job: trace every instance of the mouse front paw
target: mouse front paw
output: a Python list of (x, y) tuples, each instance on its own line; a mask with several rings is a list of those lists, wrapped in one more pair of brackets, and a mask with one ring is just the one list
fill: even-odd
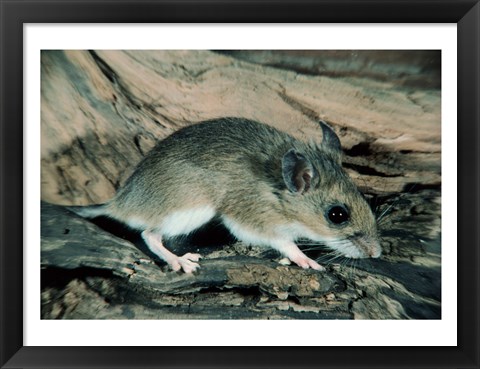
[(305, 269), (313, 268), (314, 270), (323, 271), (325, 270), (325, 268), (312, 259), (308, 258), (308, 257), (304, 255), (290, 260), (299, 266)]
[(326, 269), (315, 261), (306, 256), (298, 247), (295, 243), (288, 241), (285, 242), (277, 242), (271, 245), (272, 247), (279, 251), (282, 255), (289, 259), (292, 262), (305, 269), (313, 268), (314, 270), (323, 271)]

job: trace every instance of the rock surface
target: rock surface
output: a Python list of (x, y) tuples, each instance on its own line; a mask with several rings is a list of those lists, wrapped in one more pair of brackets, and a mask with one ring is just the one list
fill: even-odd
[[(361, 54), (296, 52), (124, 51), (42, 51), (42, 143), (41, 148), (42, 192), (42, 319), (416, 319), (441, 319), (441, 293), (440, 206), (441, 172), (440, 97), (438, 68), (439, 54), (421, 51), (402, 58), (380, 53)], [(101, 203), (111, 198), (135, 166), (156, 142), (179, 128), (202, 120), (223, 116), (240, 116), (264, 122), (305, 140), (322, 140), (317, 119), (327, 120), (340, 137), (344, 151), (344, 166), (370, 201), (377, 215), (384, 256), (378, 260), (329, 260), (322, 251), (306, 249), (310, 256), (320, 258), (328, 269), (323, 273), (278, 264), (278, 255), (236, 242), (212, 224), (186, 240), (177, 240), (185, 250), (197, 250), (204, 255), (199, 273), (188, 275), (171, 272), (160, 262), (153, 261), (138, 235), (118, 224), (99, 219), (92, 223), (69, 212), (62, 205)]]

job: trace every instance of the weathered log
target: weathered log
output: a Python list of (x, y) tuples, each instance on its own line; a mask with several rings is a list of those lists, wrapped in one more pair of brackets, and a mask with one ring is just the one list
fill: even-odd
[[(212, 318), (235, 319), (362, 319), (437, 319), (441, 317), (440, 278), (440, 190), (441, 184), (440, 93), (432, 73), (403, 77), (407, 66), (391, 80), (374, 73), (349, 69), (347, 73), (316, 71), (308, 74), (285, 69), (281, 63), (272, 68), (260, 59), (251, 62), (208, 51), (43, 51), (42, 59), (42, 200), (49, 203), (42, 203), (42, 317), (49, 319), (105, 318), (205, 319)], [(277, 255), (223, 239), (214, 247), (212, 237), (216, 226), (204, 230), (207, 242), (189, 238), (179, 249), (200, 248), (204, 257), (199, 274), (187, 275), (170, 271), (159, 261), (154, 262), (137, 235), (121, 227), (89, 222), (56, 205), (101, 203), (109, 199), (144, 155), (159, 140), (179, 128), (202, 120), (223, 116), (240, 116), (264, 122), (305, 140), (322, 138), (317, 119), (327, 120), (340, 136), (345, 155), (344, 166), (371, 202), (378, 216), (384, 255), (381, 260), (330, 261), (326, 257), (327, 271), (322, 273), (278, 264)], [(321, 251), (311, 250), (311, 257), (326, 258)], [(327, 70), (331, 64), (332, 55), (327, 55)]]

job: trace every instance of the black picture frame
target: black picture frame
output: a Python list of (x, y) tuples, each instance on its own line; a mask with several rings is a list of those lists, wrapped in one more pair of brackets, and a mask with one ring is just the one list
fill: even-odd
[[(0, 0), (1, 27), (0, 146), (0, 264), (1, 285), (0, 296), (0, 364), (2, 368), (120, 368), (321, 368), (479, 368), (479, 270), (479, 173), (480, 37), (480, 5), (478, 0), (399, 0), (367, 1), (361, 0), (297, 1), (263, 0), (254, 2), (217, 0), (123, 1), (18, 1)], [(23, 346), (23, 255), (22, 246), (24, 230), (23, 225), (23, 23), (107, 23), (159, 23), (164, 22), (227, 23), (322, 23), (390, 23), (456, 23), (458, 28), (458, 289), (458, 345), (454, 347), (173, 347), (39, 347)]]

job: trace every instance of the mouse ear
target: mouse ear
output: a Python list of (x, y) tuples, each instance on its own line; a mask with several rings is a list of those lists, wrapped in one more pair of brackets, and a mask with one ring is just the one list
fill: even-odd
[(323, 145), (331, 149), (336, 151), (341, 152), (341, 145), (340, 140), (337, 135), (333, 130), (326, 122), (323, 121), (319, 121), (320, 125), (322, 129), (323, 136), (322, 145)]
[(314, 172), (313, 167), (310, 162), (301, 154), (292, 149), (291, 149), (282, 157), (282, 172), (284, 181), (287, 187), (291, 192), (300, 193), (305, 193), (310, 189), (313, 175)]

